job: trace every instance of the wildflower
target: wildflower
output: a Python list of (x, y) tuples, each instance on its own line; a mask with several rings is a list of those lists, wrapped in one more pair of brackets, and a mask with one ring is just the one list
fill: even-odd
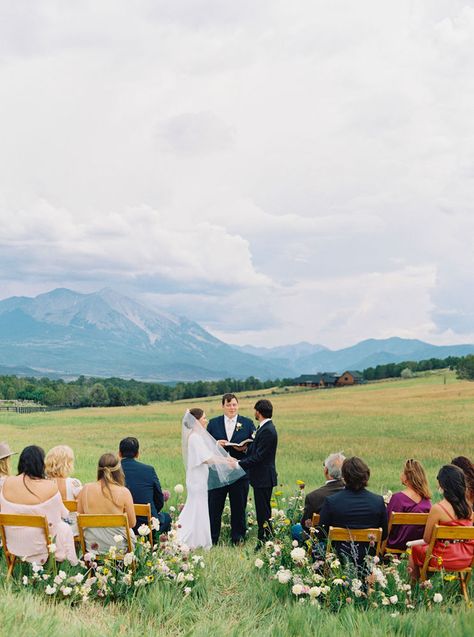
[(398, 603), (398, 597), (397, 595), (393, 595), (389, 597), (389, 599), (390, 603), (394, 605)]
[(174, 506), (170, 506), (170, 512), (173, 513), (177, 510), (176, 509)]
[(258, 558), (257, 558), (254, 563), (256, 568), (261, 569), (263, 567), (264, 563), (262, 559)]
[(343, 585), (344, 583), (345, 582), (341, 579), (339, 578), (335, 578), (337, 579), (334, 579), (332, 583), (335, 585)]
[(306, 550), (301, 547), (296, 547), (291, 551), (290, 555), (292, 559), (295, 563), (300, 563), (306, 559)]
[(170, 497), (170, 491), (166, 489), (162, 491), (163, 495), (164, 502), (168, 501)]
[(74, 579), (76, 583), (81, 584), (84, 578), (84, 576), (82, 573), (78, 573), (71, 579)]
[(284, 569), (277, 572), (277, 578), (280, 584), (287, 584), (290, 580), (292, 576), (292, 574), (290, 570)]
[(116, 544), (118, 544), (124, 541), (124, 537), (122, 535), (118, 534), (116, 535), (114, 535), (113, 539)]
[(33, 562), (32, 565), (32, 569), (34, 573), (38, 573), (39, 571), (43, 570), (41, 565), (39, 565), (35, 562)]
[(22, 582), (24, 586), (28, 585), (29, 581), (27, 576), (25, 574), (22, 578)]
[(51, 543), (47, 546), (49, 554), (54, 554), (56, 551), (56, 545), (55, 543)]
[(315, 598), (319, 596), (320, 595), (322, 590), (321, 587), (314, 586), (316, 587), (311, 587), (309, 590), (309, 594), (311, 598)]
[(154, 531), (159, 531), (160, 527), (160, 522), (158, 518), (152, 517), (151, 520), (151, 526)]
[(443, 599), (443, 597), (441, 593), (435, 593), (433, 597), (433, 601), (436, 603), (441, 603)]
[(131, 573), (128, 573), (124, 575), (122, 579), (123, 583), (127, 586), (130, 586), (132, 582), (132, 577)]
[(45, 593), (48, 595), (52, 595), (55, 594), (57, 589), (56, 586), (52, 586), (48, 585), (45, 589)]
[(292, 588), (292, 593), (297, 596), (301, 595), (304, 591), (304, 589), (302, 585), (300, 584), (294, 584)]
[(385, 606), (390, 605), (390, 602), (388, 598), (387, 597), (383, 597), (382, 600), (382, 605)]
[(293, 540), (292, 545), (293, 547), (297, 547), (299, 543), (298, 542), (297, 540)]
[(145, 536), (149, 534), (150, 533), (150, 529), (148, 525), (144, 524), (143, 524), (138, 528), (138, 532), (140, 536)]
[(177, 494), (181, 494), (184, 492), (184, 488), (182, 484), (176, 484), (174, 488), (174, 492)]
[(135, 555), (133, 553), (129, 552), (130, 553), (126, 553), (123, 559), (123, 562), (125, 566), (129, 566), (132, 564), (135, 559)]
[(60, 589), (64, 597), (71, 595), (73, 589), (72, 588), (67, 586), (64, 586)]
[(296, 480), (296, 484), (301, 488), (304, 488), (305, 484), (305, 482), (301, 480)]
[(445, 575), (444, 578), (445, 581), (453, 581), (457, 579), (457, 576), (452, 574), (450, 575)]
[(281, 491), (278, 491), (274, 492), (274, 494), (277, 498), (278, 497), (283, 495), (283, 492)]
[(191, 587), (188, 586), (184, 588), (184, 593), (185, 595), (189, 595), (192, 591)]
[(400, 613), (397, 611), (394, 612), (389, 615), (392, 617), (397, 617)]

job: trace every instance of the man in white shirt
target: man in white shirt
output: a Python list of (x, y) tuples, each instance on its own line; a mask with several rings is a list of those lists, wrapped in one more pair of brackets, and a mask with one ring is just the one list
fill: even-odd
[[(247, 475), (230, 485), (209, 491), (209, 510), (211, 529), (211, 533), (213, 544), (217, 544), (219, 540), (222, 516), (227, 496), (229, 496), (231, 515), (231, 540), (234, 545), (244, 541), (247, 527), (246, 520), (246, 509), (249, 487), (249, 481)], [(239, 403), (237, 397), (229, 392), (222, 397), (222, 403), (223, 415), (211, 419), (208, 424), (207, 430), (230, 455), (238, 460), (245, 458), (244, 447), (227, 446), (229, 442), (237, 444), (253, 437), (255, 427), (251, 419), (243, 417), (238, 414)]]

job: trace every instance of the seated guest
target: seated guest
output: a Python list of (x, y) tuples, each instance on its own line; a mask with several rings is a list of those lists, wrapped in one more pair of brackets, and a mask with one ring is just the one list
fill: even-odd
[[(393, 494), (387, 507), (387, 513), (389, 521), (392, 512), (418, 513), (428, 513), (431, 508), (431, 494), (423, 466), (416, 459), (408, 459), (405, 464), (400, 479), (405, 488), (404, 490)], [(393, 525), (387, 541), (387, 548), (393, 548), (402, 550), (406, 550), (406, 542), (422, 538), (424, 531), (424, 526), (408, 525)]]
[(320, 513), (322, 507), (326, 497), (344, 489), (344, 482), (342, 479), (342, 465), (345, 459), (343, 453), (333, 453), (327, 457), (323, 464), (323, 469), (325, 480), (325, 484), (307, 494), (305, 498), (304, 509), (301, 524), (305, 527), (310, 527), (313, 513)]
[[(121, 459), (122, 469), (125, 476), (125, 484), (132, 494), (133, 502), (137, 504), (151, 504), (151, 516), (159, 520), (161, 532), (168, 532), (171, 525), (171, 518), (169, 514), (161, 511), (164, 504), (164, 498), (159, 479), (153, 466), (139, 462), (139, 441), (133, 437), (128, 437), (120, 441), (119, 450), (119, 455)], [(139, 516), (137, 519), (136, 529), (142, 524), (149, 524), (146, 518)]]
[[(77, 479), (70, 476), (74, 469), (74, 452), (69, 446), (61, 445), (52, 448), (46, 455), (45, 462), (45, 471), (47, 477), (56, 481), (60, 493), (63, 500), (76, 500), (82, 488), (82, 483)], [(77, 514), (70, 512), (67, 520), (71, 524), (74, 536), (78, 536), (77, 521)]]
[[(27, 446), (20, 455), (18, 465), (18, 475), (6, 478), (0, 496), (0, 509), (2, 513), (28, 515), (45, 515), (49, 524), (51, 542), (56, 545), (55, 558), (59, 562), (67, 560), (74, 565), (78, 562), (75, 550), (73, 534), (70, 526), (61, 519), (69, 514), (63, 504), (56, 482), (45, 478), (44, 457), (44, 450), (37, 446)], [(6, 527), (6, 533), (8, 548), (14, 555), (23, 557), (26, 561), (44, 564), (48, 558), (48, 551), (42, 529), (23, 527)]]
[(460, 468), (463, 472), (465, 477), (466, 485), (466, 497), (470, 504), (474, 507), (474, 465), (467, 457), (463, 456), (458, 456), (451, 461), (451, 465), (452, 464)]
[(6, 442), (1, 442), (0, 445), (0, 490), (2, 489), (5, 479), (12, 474), (11, 467), (11, 456), (17, 453), (12, 451), (9, 446)]
[[(466, 486), (464, 474), (459, 467), (452, 465), (445, 465), (440, 470), (437, 477), (438, 482), (444, 498), (431, 508), (423, 537), (425, 544), (412, 546), (412, 552), (409, 559), (409, 569), (415, 581), (419, 578), (421, 568), (424, 562), (428, 545), (431, 540), (432, 533), (435, 525), (448, 526), (472, 526), (474, 517), (471, 506), (466, 499)], [(438, 567), (438, 558), (441, 558), (441, 567), (446, 570), (468, 568), (471, 564), (474, 553), (474, 541), (452, 542), (441, 540), (436, 542), (433, 551), (434, 558), (430, 561), (430, 566)]]
[[(382, 496), (374, 494), (366, 489), (370, 475), (370, 471), (367, 465), (358, 457), (352, 457), (344, 460), (342, 467), (342, 476), (345, 483), (345, 488), (337, 493), (326, 498), (320, 513), (320, 525), (328, 531), (330, 526), (353, 529), (370, 528), (382, 528), (382, 540), (387, 536), (387, 512)], [(339, 542), (334, 544), (335, 550), (347, 559), (355, 561), (358, 565), (362, 564), (365, 555), (369, 552), (370, 548), (365, 542), (359, 544)]]
[[(130, 529), (136, 525), (136, 520), (131, 493), (125, 486), (125, 478), (121, 466), (120, 459), (113, 453), (104, 453), (98, 461), (97, 482), (85, 484), (78, 496), (78, 513), (93, 514), (117, 514), (126, 513)], [(125, 527), (107, 528), (89, 528), (84, 530), (87, 551), (102, 554), (107, 552), (111, 546), (126, 547), (125, 541), (118, 545), (113, 536), (120, 535), (126, 540)], [(132, 539), (134, 541), (133, 531), (131, 529)]]

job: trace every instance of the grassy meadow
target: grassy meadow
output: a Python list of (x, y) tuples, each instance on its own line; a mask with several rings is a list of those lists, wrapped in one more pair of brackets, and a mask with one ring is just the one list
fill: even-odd
[[(474, 611), (459, 603), (448, 613), (446, 609), (392, 617), (378, 610), (364, 614), (347, 608), (337, 616), (298, 604), (280, 594), (273, 582), (263, 582), (253, 567), (253, 538), (246, 547), (235, 549), (225, 546), (215, 548), (207, 555), (205, 576), (192, 597), (183, 598), (162, 585), (154, 586), (127, 607), (113, 605), (71, 609), (66, 604), (52, 605), (28, 594), (18, 594), (6, 587), (0, 596), (0, 635), (68, 635), (72, 637), (87, 635), (231, 635), (258, 634), (264, 636), (316, 634), (335, 635), (343, 631), (355, 635), (471, 635), (474, 631)], [(414, 457), (425, 463), (434, 493), (437, 469), (456, 455), (474, 456), (474, 383), (457, 381), (452, 374), (439, 373), (408, 380), (390, 381), (333, 390), (296, 390), (284, 393), (260, 392), (240, 397), (240, 414), (250, 416), (257, 396), (267, 394), (274, 404), (274, 420), (279, 433), (277, 467), (283, 490), (292, 493), (296, 479), (305, 480), (309, 491), (322, 483), (322, 462), (330, 452), (343, 450), (346, 455), (360, 455), (368, 462), (372, 474), (369, 488), (377, 492), (400, 489), (399, 475), (405, 458)], [(47, 449), (57, 444), (69, 444), (76, 453), (76, 476), (84, 482), (94, 480), (98, 456), (105, 451), (117, 449), (119, 440), (128, 435), (137, 435), (141, 444), (141, 460), (155, 465), (163, 487), (171, 489), (178, 482), (184, 483), (180, 438), (181, 416), (188, 405), (202, 406), (209, 418), (222, 413), (218, 397), (184, 402), (155, 404), (143, 407), (89, 409), (24, 415), (0, 412), (0, 437), (18, 451), (27, 444), (38, 444)]]

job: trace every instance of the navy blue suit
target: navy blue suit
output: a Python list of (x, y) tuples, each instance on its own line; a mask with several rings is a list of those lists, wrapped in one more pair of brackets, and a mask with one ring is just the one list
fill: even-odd
[[(249, 487), (249, 480), (247, 474), (233, 484), (209, 491), (209, 512), (213, 545), (218, 543), (221, 527), (221, 520), (227, 495), (229, 494), (231, 513), (231, 539), (233, 543), (244, 541), (247, 529), (246, 518), (246, 509)], [(238, 415), (235, 429), (230, 442), (238, 443), (251, 438), (255, 431), (255, 427), (251, 419)], [(207, 431), (217, 440), (228, 440), (225, 425), (224, 414), (209, 421)], [(224, 449), (233, 457), (239, 460), (245, 457), (244, 453), (237, 451), (230, 446)]]
[(277, 485), (277, 475), (275, 461), (278, 439), (277, 431), (272, 421), (268, 421), (260, 425), (253, 442), (249, 447), (247, 455), (239, 464), (244, 470), (248, 470), (250, 482), (253, 487), (258, 528), (258, 538), (260, 542), (269, 538), (272, 532), (270, 519), (271, 515), (271, 496), (273, 487)]
[[(121, 463), (125, 476), (126, 487), (130, 490), (134, 503), (139, 504), (151, 504), (151, 516), (160, 520), (160, 530), (163, 532), (169, 531), (171, 519), (166, 512), (160, 513), (164, 503), (164, 498), (159, 479), (153, 466), (144, 464), (133, 458), (122, 458)], [(147, 518), (137, 517), (137, 524), (135, 530), (142, 524), (147, 523)]]

